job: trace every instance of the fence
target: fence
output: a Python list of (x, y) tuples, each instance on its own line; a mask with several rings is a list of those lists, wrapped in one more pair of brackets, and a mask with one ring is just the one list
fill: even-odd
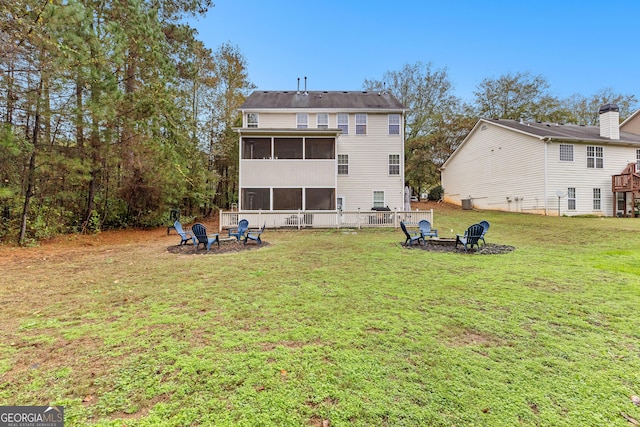
[(220, 230), (231, 227), (235, 227), (240, 219), (247, 219), (251, 227), (260, 227), (265, 223), (267, 228), (295, 229), (310, 228), (352, 228), (387, 227), (399, 228), (401, 221), (410, 224), (416, 224), (421, 220), (429, 220), (433, 225), (433, 209), (421, 211), (334, 211), (244, 211), (240, 212), (234, 211), (220, 211)]

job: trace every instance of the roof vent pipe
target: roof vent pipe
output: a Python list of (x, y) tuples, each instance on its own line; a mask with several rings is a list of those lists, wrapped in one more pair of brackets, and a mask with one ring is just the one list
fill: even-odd
[(605, 138), (618, 140), (620, 138), (619, 131), (619, 107), (615, 104), (604, 104), (599, 110), (599, 118), (600, 136)]
[(304, 94), (307, 95), (308, 95), (307, 88), (307, 78), (305, 75), (304, 80)]
[(298, 76), (297, 81), (297, 94), (300, 94), (300, 79)]

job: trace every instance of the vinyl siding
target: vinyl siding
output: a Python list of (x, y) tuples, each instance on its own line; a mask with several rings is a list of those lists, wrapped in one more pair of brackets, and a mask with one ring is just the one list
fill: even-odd
[(269, 160), (241, 160), (242, 182), (242, 187), (304, 187), (308, 186), (325, 187), (336, 187), (336, 160)]
[(445, 191), (445, 200), (457, 204), (461, 204), (461, 200), (472, 197), (474, 208), (510, 211), (526, 211), (537, 210), (543, 207), (544, 179), (542, 168), (544, 156), (544, 144), (539, 139), (517, 133), (489, 123), (482, 123), (450, 161), (442, 172), (442, 185)]

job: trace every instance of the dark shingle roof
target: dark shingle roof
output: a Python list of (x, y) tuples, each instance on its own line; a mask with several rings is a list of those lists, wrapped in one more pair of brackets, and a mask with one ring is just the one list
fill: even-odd
[(620, 140), (614, 140), (600, 136), (600, 128), (597, 126), (585, 126), (570, 124), (562, 124), (538, 122), (522, 122), (514, 120), (500, 119), (486, 119), (486, 121), (499, 124), (519, 131), (528, 133), (536, 136), (549, 138), (553, 140), (582, 141), (590, 141), (606, 143), (636, 143), (640, 144), (640, 135), (627, 132), (620, 132)]
[(332, 109), (373, 110), (396, 111), (400, 112), (406, 109), (394, 96), (387, 92), (347, 91), (299, 91), (254, 91), (245, 101), (240, 108), (241, 110), (266, 109)]

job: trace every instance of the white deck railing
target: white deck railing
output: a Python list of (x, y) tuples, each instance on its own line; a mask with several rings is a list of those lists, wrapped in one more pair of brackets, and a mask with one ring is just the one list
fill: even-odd
[(247, 219), (251, 228), (261, 227), (265, 223), (267, 228), (297, 229), (308, 228), (333, 228), (400, 227), (400, 222), (403, 221), (408, 224), (415, 225), (421, 220), (429, 220), (433, 226), (433, 209), (420, 211), (365, 211), (361, 210), (353, 211), (261, 211), (220, 211), (220, 230), (237, 226), (239, 219)]

